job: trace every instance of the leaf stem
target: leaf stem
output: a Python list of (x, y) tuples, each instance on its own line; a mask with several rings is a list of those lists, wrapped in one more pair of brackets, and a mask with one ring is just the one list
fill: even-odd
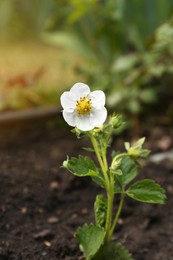
[(111, 238), (110, 234), (112, 222), (112, 213), (113, 209), (114, 195), (114, 181), (111, 175), (110, 177), (110, 182), (107, 192), (107, 210), (106, 223), (105, 228), (106, 232), (105, 241), (109, 241)]
[(109, 235), (110, 239), (114, 231), (119, 218), (120, 214), (122, 210), (124, 200), (125, 194), (124, 190), (123, 192), (122, 190), (121, 197), (118, 209), (113, 222)]
[(105, 180), (106, 186), (106, 190), (109, 186), (109, 179), (107, 174), (107, 170), (108, 170), (105, 164), (102, 159), (101, 155), (100, 150), (98, 147), (97, 141), (96, 140), (92, 133), (90, 135), (91, 142), (95, 151), (96, 155), (102, 170)]

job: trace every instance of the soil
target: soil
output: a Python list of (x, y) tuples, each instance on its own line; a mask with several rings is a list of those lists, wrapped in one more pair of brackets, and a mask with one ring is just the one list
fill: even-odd
[[(93, 204), (96, 196), (101, 190), (88, 178), (82, 178), (74, 177), (64, 169), (60, 167), (66, 156), (76, 155), (87, 152), (80, 150), (86, 144), (86, 140), (79, 140), (65, 129), (64, 125), (48, 123), (48, 124), (34, 122), (27, 127), (22, 132), (14, 126), (8, 126), (9, 131), (4, 131), (5, 134), (1, 133), (0, 168), (0, 260), (76, 260), (83, 259), (74, 235), (76, 228), (85, 223), (94, 222), (93, 209)], [(168, 199), (165, 205), (142, 204), (127, 198), (119, 222), (118, 227), (114, 236), (114, 240), (123, 243), (132, 254), (135, 260), (173, 260), (173, 166), (171, 161), (166, 160), (156, 164), (148, 161), (140, 171), (140, 177), (153, 178), (166, 189)], [(148, 144), (153, 152), (169, 149), (172, 147), (172, 143), (165, 148), (162, 141), (162, 148), (158, 144), (161, 138), (156, 138), (159, 134), (158, 128), (155, 133), (148, 136)], [(123, 142), (123, 138), (119, 138), (113, 145)], [(163, 137), (163, 131), (161, 131), (163, 138), (167, 138), (167, 133)]]

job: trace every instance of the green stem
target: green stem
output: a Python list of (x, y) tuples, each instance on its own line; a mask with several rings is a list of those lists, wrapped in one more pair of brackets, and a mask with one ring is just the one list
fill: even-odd
[(101, 149), (101, 153), (103, 162), (106, 169), (106, 175), (107, 175), (109, 179), (109, 183), (106, 190), (107, 192), (107, 210), (106, 219), (105, 230), (106, 232), (105, 241), (108, 241), (109, 239), (109, 233), (111, 228), (112, 222), (112, 213), (113, 209), (114, 193), (114, 179), (112, 175), (108, 170), (107, 156), (106, 155), (107, 151), (107, 147), (105, 147), (104, 143), (100, 142)]
[(101, 151), (104, 165), (107, 172), (108, 172), (108, 168), (107, 155), (106, 157), (107, 153), (107, 147), (104, 147), (106, 146), (101, 143)]
[(113, 209), (114, 195), (114, 181), (111, 175), (110, 177), (110, 182), (109, 189), (107, 191), (107, 208), (106, 223), (105, 228), (106, 232), (105, 241), (107, 241), (108, 242), (111, 238), (110, 234), (112, 222), (112, 213)]
[(109, 185), (109, 179), (107, 174), (107, 170), (108, 170), (103, 162), (100, 152), (99, 148), (98, 147), (97, 141), (96, 140), (92, 134), (91, 132), (90, 136), (91, 142), (95, 151), (96, 155), (102, 170), (105, 180), (106, 185), (106, 189), (108, 189)]
[(104, 176), (105, 182), (105, 186), (107, 194), (107, 210), (106, 219), (105, 230), (106, 232), (105, 241), (109, 241), (111, 238), (112, 233), (111, 229), (112, 221), (112, 216), (114, 197), (114, 178), (112, 174), (110, 172), (108, 175), (108, 166), (106, 153), (107, 151), (106, 147), (105, 147), (100, 141), (99, 146), (97, 141), (91, 132), (90, 134), (90, 138), (98, 160), (102, 170)]
[(125, 195), (124, 190), (121, 195), (121, 197), (118, 209), (113, 223), (109, 234), (110, 236), (111, 237), (114, 231), (119, 218), (120, 214), (122, 210), (124, 199)]

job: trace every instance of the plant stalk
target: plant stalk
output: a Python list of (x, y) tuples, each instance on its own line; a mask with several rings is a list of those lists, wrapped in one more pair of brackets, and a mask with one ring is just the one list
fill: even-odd
[(124, 199), (125, 195), (124, 190), (121, 194), (121, 197), (118, 209), (113, 222), (110, 232), (110, 239), (114, 231), (118, 221), (120, 215), (122, 210)]
[(106, 150), (105, 146), (101, 145), (101, 148), (98, 147), (98, 145), (97, 141), (91, 132), (90, 139), (91, 137), (91, 142), (95, 151), (97, 157), (99, 162), (104, 176), (107, 195), (107, 211), (105, 229), (106, 233), (105, 240), (108, 241), (111, 239), (111, 234), (110, 236), (112, 221), (112, 215), (114, 196), (114, 180), (112, 175), (110, 173), (108, 176), (108, 166), (106, 154)]

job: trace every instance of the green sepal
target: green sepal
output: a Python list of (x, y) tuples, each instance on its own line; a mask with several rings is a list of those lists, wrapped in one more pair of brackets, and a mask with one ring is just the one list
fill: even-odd
[(80, 244), (80, 248), (82, 252), (83, 252), (86, 259), (87, 260), (89, 260), (93, 258), (93, 257), (98, 251), (103, 243), (105, 236), (106, 233), (103, 228), (96, 226), (92, 224), (86, 224), (82, 227), (78, 228), (76, 233), (75, 235), (78, 240)]
[(102, 195), (97, 195), (96, 200), (94, 204), (94, 209), (95, 217), (96, 225), (100, 227), (104, 227), (106, 221), (107, 205), (107, 199)]
[(126, 190), (126, 194), (130, 197), (138, 201), (140, 201), (146, 203), (151, 203), (164, 204), (166, 199), (165, 191), (164, 189), (160, 187), (161, 186), (154, 181), (154, 180), (149, 179), (145, 179), (137, 182), (132, 185)]
[(76, 136), (79, 140), (82, 136), (86, 135), (86, 132), (82, 131), (75, 127), (76, 128), (74, 128), (70, 131), (75, 134), (76, 134)]
[(122, 117), (121, 115), (113, 113), (111, 117), (110, 118), (109, 123), (111, 126), (111, 127), (115, 129), (118, 128), (123, 124)]
[(125, 147), (129, 155), (130, 156), (134, 158), (144, 158), (148, 156), (150, 152), (148, 149), (143, 149), (142, 146), (145, 141), (145, 137), (144, 137), (142, 138), (141, 138), (131, 146), (130, 147), (130, 143), (126, 142), (125, 143)]
[(98, 252), (92, 259), (93, 260), (133, 260), (132, 256), (128, 251), (122, 244), (118, 243), (117, 244), (111, 241), (110, 242), (102, 246)]

